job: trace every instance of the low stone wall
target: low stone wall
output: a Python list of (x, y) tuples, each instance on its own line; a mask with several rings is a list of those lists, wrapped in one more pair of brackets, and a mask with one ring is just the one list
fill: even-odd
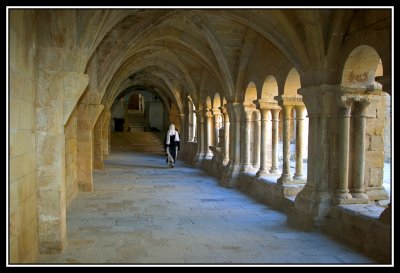
[(238, 189), (252, 197), (261, 203), (265, 204), (277, 210), (281, 211), (286, 212), (293, 206), (295, 195), (302, 189), (302, 185), (298, 185), (284, 186), (279, 185), (274, 181), (278, 177), (257, 177), (253, 174), (249, 173), (242, 173), (238, 180)]
[(356, 205), (340, 205), (331, 208), (330, 212), (326, 218), (326, 222), (322, 228), (323, 231), (347, 243), (361, 251), (372, 258), (383, 263), (390, 263), (391, 259), (391, 229), (390, 224), (386, 224), (378, 219), (384, 208), (372, 204), (366, 205), (358, 204)]

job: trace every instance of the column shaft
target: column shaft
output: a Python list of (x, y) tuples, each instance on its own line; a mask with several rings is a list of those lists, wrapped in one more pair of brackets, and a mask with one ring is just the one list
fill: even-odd
[(244, 113), (244, 120), (241, 122), (244, 123), (243, 133), (244, 137), (243, 147), (242, 160), (242, 166), (241, 170), (244, 171), (248, 171), (251, 169), (250, 150), (250, 140), (251, 134), (250, 136), (251, 122), (251, 115), (252, 111), (245, 110)]
[(356, 104), (358, 110), (355, 118), (354, 135), (355, 133), (354, 146), (354, 177), (353, 175), (354, 186), (351, 192), (353, 198), (356, 198), (368, 200), (368, 197), (365, 193), (364, 179), (365, 163), (365, 109), (368, 104), (369, 106), (369, 100), (360, 98)]
[(293, 178), (296, 180), (304, 180), (303, 171), (303, 144), (304, 116), (304, 107), (302, 106), (297, 106), (296, 109), (296, 171)]
[(293, 106), (284, 105), (283, 108), (283, 114), (284, 112), (283, 119), (283, 168), (281, 177), (278, 180), (279, 183), (284, 183), (290, 181), (292, 181), (292, 177), (290, 173), (290, 115), (292, 107)]
[(339, 140), (339, 186), (337, 192), (337, 199), (341, 200), (342, 199), (351, 199), (352, 197), (348, 192), (349, 158), (349, 144), (350, 122), (350, 115), (352, 102), (346, 99), (347, 98), (342, 98), (341, 105), (342, 103), (341, 113), (339, 123), (339, 133), (340, 131)]
[(261, 114), (261, 144), (260, 151), (261, 149), (260, 158), (260, 168), (258, 172), (257, 171), (257, 176), (261, 176), (265, 174), (269, 174), (269, 172), (267, 169), (267, 144), (268, 146), (267, 139), (267, 133), (268, 135), (267, 128), (267, 120), (269, 109), (262, 109), (260, 110)]
[(272, 157), (271, 168), (270, 172), (273, 174), (278, 174), (278, 167), (277, 169), (278, 161), (278, 139), (279, 127), (278, 129), (279, 123), (279, 114), (280, 110), (278, 109), (273, 109), (272, 112)]

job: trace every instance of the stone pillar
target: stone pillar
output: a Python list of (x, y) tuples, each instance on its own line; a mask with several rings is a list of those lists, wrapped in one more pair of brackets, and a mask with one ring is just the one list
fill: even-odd
[(77, 147), (78, 157), (78, 186), (81, 191), (89, 192), (93, 192), (93, 179), (92, 175), (93, 163), (93, 130), (96, 122), (99, 116), (103, 110), (104, 106), (96, 103), (96, 101), (100, 102), (100, 97), (89, 92), (84, 95), (84, 97), (78, 107), (78, 143)]
[(365, 192), (364, 178), (365, 164), (365, 128), (366, 108), (370, 103), (367, 97), (354, 97), (355, 104), (355, 108), (354, 135), (354, 149), (353, 178), (354, 184), (351, 190), (351, 194), (353, 198), (361, 199), (368, 201), (369, 198)]
[(295, 107), (296, 111), (296, 171), (293, 178), (294, 180), (298, 180), (302, 181), (304, 180), (303, 171), (303, 146), (304, 140), (303, 142), (304, 120), (304, 110), (305, 110), (304, 106), (297, 106)]
[(272, 111), (271, 109), (272, 119), (272, 156), (271, 171), (270, 169), (271, 174), (279, 174), (278, 167), (277, 169), (278, 161), (278, 136), (279, 130), (278, 125), (279, 127), (279, 115), (280, 109), (273, 109)]
[(38, 207), (38, 247), (40, 253), (56, 253), (60, 252), (65, 248), (67, 240), (66, 225), (65, 158), (65, 140), (64, 127), (74, 109), (76, 104), (88, 83), (88, 75), (71, 72), (38, 69), (37, 74), (36, 111), (36, 178), (38, 185), (37, 197)]
[(349, 163), (349, 145), (350, 123), (350, 116), (353, 100), (348, 98), (345, 96), (341, 96), (339, 100), (340, 109), (339, 116), (340, 117), (339, 122), (339, 169), (338, 173), (339, 177), (339, 185), (337, 191), (336, 198), (339, 203), (344, 201), (341, 200), (351, 199), (352, 197), (349, 193), (348, 189)]
[(102, 131), (102, 155), (103, 159), (108, 159), (110, 151), (110, 142), (109, 144), (110, 137), (109, 139), (110, 133), (110, 122), (111, 112), (109, 111), (105, 111), (104, 113)]
[(268, 135), (267, 129), (267, 125), (268, 119), (267, 121), (268, 114), (270, 110), (266, 108), (262, 108), (264, 109), (260, 109), (261, 115), (261, 144), (260, 163), (260, 168), (258, 172), (257, 171), (257, 176), (261, 176), (267, 174), (269, 174), (267, 163), (267, 133)]
[(103, 167), (103, 153), (102, 144), (103, 136), (102, 138), (103, 120), (103, 115), (100, 115), (95, 125), (93, 133), (93, 168), (96, 169), (102, 169)]
[(283, 105), (283, 168), (281, 176), (278, 180), (278, 184), (282, 184), (293, 180), (290, 171), (290, 117), (292, 106), (290, 105)]
[(224, 116), (224, 150), (223, 161), (223, 165), (227, 165), (229, 161), (229, 138), (230, 124), (228, 112), (226, 108), (224, 107), (222, 107), (222, 112)]
[(261, 142), (261, 115), (259, 111), (256, 109), (253, 113), (255, 112), (255, 120), (251, 121), (254, 123), (254, 130), (255, 128), (254, 137), (253, 156), (252, 167), (257, 170), (260, 168), (260, 164)]
[(220, 184), (225, 187), (234, 187), (240, 174), (241, 160), (240, 154), (241, 148), (241, 123), (243, 108), (243, 103), (226, 103), (225, 106), (229, 114), (230, 125), (229, 128), (229, 162), (225, 169), (224, 173), (220, 181)]
[(241, 171), (247, 171), (251, 170), (252, 167), (250, 155), (250, 140), (251, 136), (250, 132), (251, 126), (251, 119), (253, 111), (253, 109), (249, 109), (245, 108), (243, 112), (243, 119), (242, 124), (244, 124), (243, 128), (242, 129), (242, 136), (244, 136), (244, 139), (242, 143), (243, 151), (241, 155), (242, 161)]
[(198, 148), (197, 153), (197, 157), (196, 162), (201, 162), (204, 157), (205, 153), (205, 135), (204, 131), (205, 123), (204, 113), (203, 110), (198, 110), (196, 111), (197, 117), (198, 122), (199, 120), (199, 124), (197, 128), (198, 133), (197, 134), (197, 146)]
[(209, 147), (210, 146), (214, 146), (213, 143), (213, 130), (214, 132), (212, 118), (213, 116), (211, 110), (207, 110), (206, 114), (205, 112), (206, 124), (206, 138), (205, 157), (207, 159), (211, 159), (213, 156), (213, 154)]
[(221, 110), (219, 109), (212, 109), (212, 113), (214, 117), (214, 143), (213, 141), (214, 146), (220, 146), (218, 145), (219, 141), (219, 130), (222, 126), (222, 117)]
[(337, 106), (335, 102), (337, 95), (342, 93), (339, 86), (322, 85), (303, 88), (299, 89), (298, 93), (302, 95), (302, 100), (307, 108), (309, 121), (308, 148), (308, 160), (307, 181), (302, 190), (297, 194), (294, 205), (288, 212), (288, 223), (302, 229), (309, 230), (317, 226), (323, 225), (332, 204), (332, 200), (334, 193), (333, 180), (337, 180), (338, 169), (331, 169), (332, 161), (331, 157), (337, 141), (335, 135), (339, 130), (336, 125)]

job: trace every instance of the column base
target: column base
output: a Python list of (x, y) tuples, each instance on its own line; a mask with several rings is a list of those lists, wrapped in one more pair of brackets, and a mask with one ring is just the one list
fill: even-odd
[(297, 194), (294, 205), (288, 212), (288, 216), (287, 218), (289, 225), (306, 230), (313, 230), (323, 225), (331, 206), (331, 194), (328, 192), (322, 192), (318, 191), (313, 187), (306, 184), (302, 190)]
[(231, 188), (236, 187), (238, 179), (240, 175), (240, 165), (238, 164), (239, 165), (228, 164), (223, 173), (221, 178), (218, 183), (222, 186), (224, 187)]
[(270, 169), (270, 173), (274, 175), (279, 175), (282, 173), (277, 169)]
[(337, 192), (335, 196), (334, 203), (337, 204), (350, 204), (352, 203), (351, 198), (352, 200), (352, 195), (350, 193), (346, 192)]
[(241, 167), (241, 171), (244, 172), (251, 171), (252, 169), (252, 165), (248, 163), (244, 163)]
[(357, 199), (363, 199), (367, 201), (368, 203), (369, 199), (369, 198), (367, 194), (363, 193), (357, 193), (351, 192), (352, 197)]
[(267, 170), (262, 170), (260, 169), (256, 174), (257, 177), (261, 177), (267, 175), (268, 175), (271, 173)]
[(282, 174), (280, 178), (277, 181), (278, 184), (284, 184), (292, 182), (293, 180), (292, 176), (289, 174)]
[(305, 182), (305, 176), (304, 178), (303, 174), (299, 174), (295, 173), (293, 177), (293, 180), (303, 181), (305, 184), (306, 180)]

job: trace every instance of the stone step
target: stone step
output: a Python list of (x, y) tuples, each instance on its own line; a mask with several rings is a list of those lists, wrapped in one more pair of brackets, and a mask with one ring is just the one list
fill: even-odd
[(135, 152), (154, 153), (164, 153), (164, 146), (163, 144), (164, 132), (150, 132), (138, 131), (136, 132), (118, 132), (112, 133), (111, 138), (111, 145), (114, 147), (125, 148), (131, 150)]

